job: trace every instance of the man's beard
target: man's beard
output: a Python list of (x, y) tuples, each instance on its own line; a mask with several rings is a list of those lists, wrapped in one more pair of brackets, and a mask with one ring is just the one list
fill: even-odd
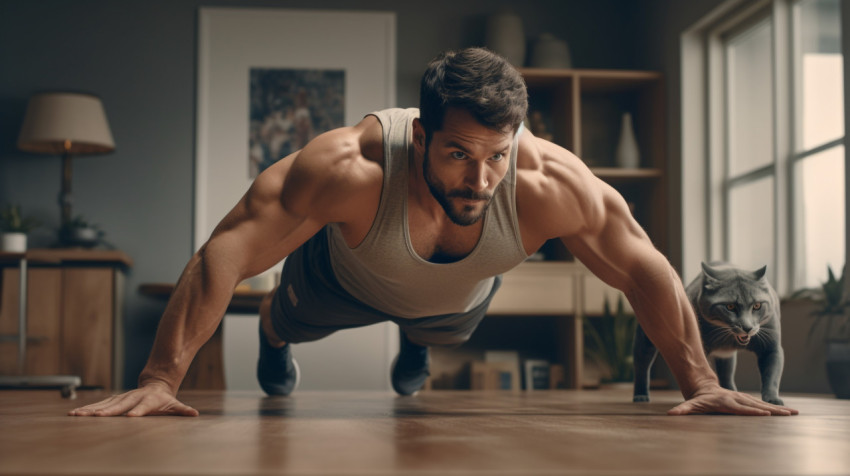
[[(471, 190), (454, 190), (448, 191), (443, 183), (435, 176), (434, 176), (430, 167), (429, 152), (429, 148), (426, 144), (423, 165), (423, 175), (430, 191), (432, 195), (442, 207), (445, 213), (454, 224), (461, 226), (469, 226), (478, 222), (485, 214), (490, 205), (493, 195), (485, 192), (475, 192)], [(477, 200), (487, 200), (483, 208), (479, 213), (475, 213), (473, 207), (463, 206), (460, 210), (456, 210), (454, 204), (450, 199), (455, 197), (459, 198)]]

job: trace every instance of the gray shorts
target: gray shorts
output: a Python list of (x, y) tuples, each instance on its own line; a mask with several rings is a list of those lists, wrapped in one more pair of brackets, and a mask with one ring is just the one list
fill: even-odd
[(485, 315), (493, 296), (501, 284), (501, 276), (496, 277), (492, 290), (483, 302), (468, 312), (438, 315), (411, 319), (394, 316), (375, 309), (360, 302), (343, 289), (335, 278), (329, 256), (326, 228), (314, 236), (287, 258), (283, 267), (280, 286), (273, 297), (271, 318), (276, 334), (285, 342), (296, 343), (318, 340), (338, 330), (365, 326), (387, 321), (393, 321), (403, 330), (410, 340), (421, 345), (436, 346), (455, 346), (467, 341)]

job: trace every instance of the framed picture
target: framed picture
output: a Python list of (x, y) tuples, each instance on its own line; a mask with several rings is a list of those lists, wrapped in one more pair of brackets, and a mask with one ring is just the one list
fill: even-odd
[(275, 9), (271, 8), (201, 8), (199, 15), (198, 83), (194, 243), (196, 250), (206, 241), (216, 225), (239, 200), (259, 173), (279, 159), (298, 149), (321, 132), (346, 125), (354, 125), (370, 112), (393, 106), (395, 102), (395, 13)]

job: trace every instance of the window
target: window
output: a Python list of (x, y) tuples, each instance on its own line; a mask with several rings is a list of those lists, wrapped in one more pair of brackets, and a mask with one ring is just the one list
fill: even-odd
[(756, 269), (766, 264), (771, 273), (775, 272), (776, 230), (774, 215), (777, 204), (773, 201), (776, 171), (773, 123), (774, 109), (771, 53), (773, 48), (773, 29), (770, 17), (759, 20), (756, 24), (722, 36), (724, 82), (723, 107), (725, 119), (722, 133), (726, 141), (721, 155), (723, 179), (717, 200), (724, 208), (723, 238), (724, 258), (745, 268)]
[[(685, 221), (683, 229), (685, 269), (695, 270), (690, 260), (723, 259), (752, 270), (767, 264), (769, 280), (783, 293), (824, 282), (828, 265), (838, 274), (845, 261), (845, 210), (844, 89), (840, 0), (762, 0), (726, 2), (723, 8), (682, 36), (683, 91), (683, 178), (685, 187), (699, 179), (704, 185), (683, 191)], [(703, 191), (703, 198), (688, 196)], [(695, 216), (706, 217), (703, 224)]]

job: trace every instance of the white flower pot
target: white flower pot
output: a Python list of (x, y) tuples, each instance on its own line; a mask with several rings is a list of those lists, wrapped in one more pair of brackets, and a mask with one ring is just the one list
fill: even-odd
[(0, 250), (7, 252), (15, 252), (22, 253), (26, 251), (27, 247), (27, 237), (26, 233), (20, 232), (3, 232), (0, 236)]

